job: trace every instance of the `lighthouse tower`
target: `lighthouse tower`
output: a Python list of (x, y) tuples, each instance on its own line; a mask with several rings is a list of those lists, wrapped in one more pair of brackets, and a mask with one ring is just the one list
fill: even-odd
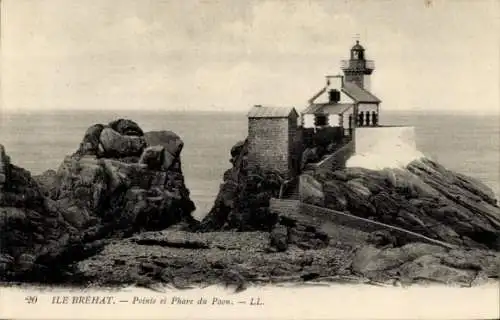
[(343, 70), (345, 78), (343, 79), (347, 82), (351, 82), (355, 83), (360, 87), (370, 92), (370, 77), (375, 68), (373, 61), (365, 59), (365, 49), (359, 43), (357, 40), (356, 43), (351, 49), (350, 54), (350, 60), (341, 60), (341, 69)]

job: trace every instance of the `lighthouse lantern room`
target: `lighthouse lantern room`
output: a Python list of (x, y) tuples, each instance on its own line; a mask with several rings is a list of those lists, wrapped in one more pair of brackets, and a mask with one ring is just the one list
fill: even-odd
[(359, 44), (359, 41), (356, 41), (356, 43), (351, 49), (350, 60), (341, 60), (341, 68), (344, 73), (346, 82), (354, 82), (360, 87), (370, 92), (370, 77), (375, 68), (373, 60), (365, 60), (365, 51), (364, 47)]

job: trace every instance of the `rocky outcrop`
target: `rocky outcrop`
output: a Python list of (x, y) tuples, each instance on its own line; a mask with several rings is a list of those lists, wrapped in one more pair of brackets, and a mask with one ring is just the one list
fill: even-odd
[(255, 230), (264, 230), (269, 231), (275, 224), (278, 217), (269, 212), (269, 200), (273, 197), (278, 197), (281, 186), (284, 180), (279, 173), (260, 170), (259, 168), (254, 168), (249, 170), (247, 162), (247, 141), (240, 141), (231, 150), (231, 158), (232, 168), (226, 171), (223, 177), (223, 181), (213, 207), (196, 230), (201, 231), (230, 230), (248, 231)]
[[(52, 198), (68, 219), (77, 228), (87, 228), (94, 225), (109, 224), (122, 231), (131, 231), (161, 229), (185, 219), (192, 221), (191, 212), (195, 209), (194, 204), (189, 198), (189, 191), (186, 187), (180, 167), (180, 153), (184, 144), (179, 136), (172, 132), (165, 131), (153, 132), (144, 134), (141, 128), (133, 121), (119, 118), (106, 126), (98, 124), (89, 128), (78, 151), (64, 160), (57, 173), (57, 188)], [(89, 133), (97, 134), (100, 130), (99, 140)], [(98, 150), (96, 154), (82, 150)], [(92, 147), (81, 148), (89, 143), (93, 143)]]
[(423, 158), (410, 163), (406, 169), (386, 169), (379, 171), (357, 168), (348, 168), (337, 171), (318, 170), (310, 173), (322, 187), (324, 197), (316, 197), (313, 202), (306, 199), (306, 202), (313, 204), (324, 201), (324, 207), (400, 227), (439, 240), (452, 244), (469, 247), (500, 250), (500, 209), (491, 190), (478, 181), (451, 171), (431, 160)]
[[(453, 172), (428, 159), (421, 159), (411, 162), (406, 169), (386, 169), (378, 171), (361, 168), (347, 168), (342, 170), (332, 171), (321, 169), (310, 170), (301, 174), (297, 187), (300, 200), (307, 203), (351, 214), (418, 233), (430, 238), (456, 245), (476, 248), (500, 250), (500, 210), (492, 191), (480, 182), (464, 175)], [(234, 166), (226, 172), (214, 205), (212, 209), (202, 222), (200, 230), (208, 231), (229, 229), (244, 230), (271, 230), (279, 219), (268, 210), (270, 198), (279, 196), (287, 182), (274, 173), (250, 172), (246, 166), (246, 141), (240, 141), (231, 150), (231, 162)], [(293, 233), (301, 233), (294, 229)]]
[(5, 151), (4, 145), (0, 145), (0, 190), (3, 190), (4, 186), (7, 181), (7, 177), (9, 172), (10, 164), (10, 157), (8, 157)]
[(448, 250), (443, 247), (420, 243), (412, 243), (401, 247), (381, 249), (371, 245), (364, 246), (356, 250), (350, 265), (350, 269), (354, 274), (363, 276), (375, 281), (389, 283), (397, 281), (405, 285), (418, 283), (423, 284), (439, 284), (468, 286), (477, 285), (498, 277), (500, 268), (500, 252), (472, 249), (456, 249)]
[(153, 131), (145, 133), (145, 137), (146, 143), (150, 146), (155, 146), (155, 148), (162, 148), (161, 156), (162, 162), (160, 167), (164, 169), (162, 170), (167, 170), (171, 168), (180, 173), (182, 173), (181, 164), (181, 152), (184, 146), (182, 139), (176, 134), (170, 131)]
[[(4, 148), (0, 144), (0, 150), (3, 151), (1, 166), (6, 174), (6, 178), (0, 192), (0, 254), (1, 258), (0, 267), (0, 276), (11, 279), (15, 279), (33, 271), (41, 274), (48, 269), (43, 260), (51, 256), (56, 256), (64, 250), (72, 239), (71, 235), (76, 231), (70, 226), (59, 212), (51, 210), (51, 200), (46, 198), (36, 182), (28, 171), (11, 164), (7, 159)], [(48, 271), (45, 276), (50, 277)]]
[[(119, 119), (107, 125), (93, 125), (86, 132), (76, 153), (66, 157), (57, 171), (48, 171), (34, 179), (29, 172), (11, 164), (2, 145), (0, 149), (1, 178), (0, 201), (2, 243), (0, 247), (4, 256), (2, 265), (8, 277), (32, 277), (51, 267), (56, 271), (85, 257), (85, 252), (94, 252), (104, 244), (101, 240), (124, 237), (145, 230), (160, 230), (180, 222), (188, 224), (195, 222), (191, 215), (195, 208), (181, 172), (180, 157), (183, 143), (179, 136), (169, 131), (159, 131), (145, 134), (134, 121)], [(149, 145), (147, 141), (154, 141), (156, 145)], [(18, 267), (22, 260), (23, 268)]]
[(108, 125), (98, 124), (93, 125), (88, 128), (78, 149), (73, 156), (95, 156), (101, 158), (118, 158), (123, 161), (128, 160), (135, 162), (147, 145), (142, 129), (133, 121), (125, 119), (119, 119), (109, 123)]

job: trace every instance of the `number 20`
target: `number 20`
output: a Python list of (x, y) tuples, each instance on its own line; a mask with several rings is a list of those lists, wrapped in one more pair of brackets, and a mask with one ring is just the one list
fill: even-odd
[(37, 303), (37, 296), (27, 296), (26, 298), (25, 296), (25, 301), (29, 304), (33, 304)]

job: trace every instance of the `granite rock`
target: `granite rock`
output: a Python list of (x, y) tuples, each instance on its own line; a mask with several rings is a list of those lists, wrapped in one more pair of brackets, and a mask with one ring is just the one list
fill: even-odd
[[(69, 268), (75, 262), (99, 251), (106, 239), (123, 237), (146, 230), (159, 230), (180, 222), (193, 223), (194, 219), (191, 215), (195, 207), (189, 196), (180, 167), (180, 152), (182, 148), (182, 141), (177, 135), (168, 141), (172, 157), (169, 162), (179, 164), (165, 166), (163, 155), (168, 146), (160, 145), (147, 146), (142, 130), (134, 121), (119, 119), (108, 126), (94, 125), (87, 130), (78, 151), (64, 159), (57, 171), (48, 171), (34, 178), (28, 171), (11, 164), (2, 145), (0, 162), (2, 170), (5, 174), (5, 182), (0, 190), (0, 205), (2, 241), (1, 254), (11, 258), (4, 260), (2, 267), (7, 270), (6, 277), (10, 279), (33, 279), (53, 277), (61, 280), (63, 268)], [(151, 165), (151, 150), (161, 150), (160, 165)], [(87, 143), (93, 144), (92, 148), (81, 147)], [(96, 143), (103, 147), (100, 151), (95, 148)], [(143, 154), (144, 148), (149, 153)], [(12, 261), (11, 265), (4, 261)]]

